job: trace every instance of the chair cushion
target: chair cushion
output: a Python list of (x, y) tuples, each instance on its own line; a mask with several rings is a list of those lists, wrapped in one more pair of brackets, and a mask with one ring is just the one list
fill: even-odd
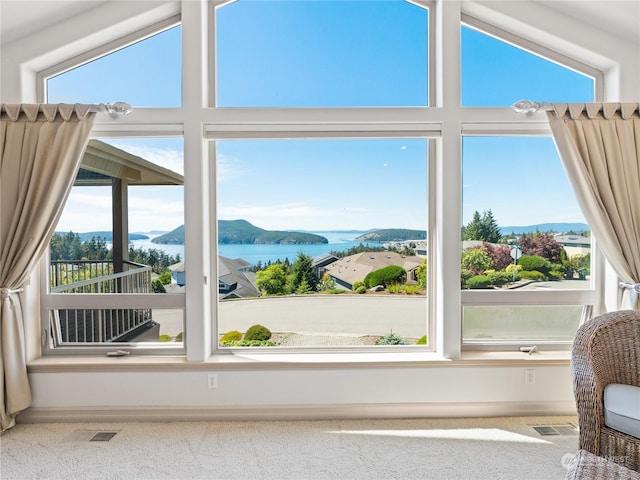
[(604, 405), (605, 425), (611, 428), (635, 437), (640, 438), (640, 387), (630, 385), (616, 384), (610, 384), (605, 387), (604, 394)]

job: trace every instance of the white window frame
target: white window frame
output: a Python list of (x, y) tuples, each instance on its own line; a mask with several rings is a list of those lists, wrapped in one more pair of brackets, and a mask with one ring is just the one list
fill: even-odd
[[(214, 42), (215, 10), (228, 2), (221, 0), (181, 1), (181, 14), (167, 19), (162, 28), (169, 28), (178, 18), (182, 25), (182, 106), (178, 108), (136, 108), (131, 115), (115, 122), (99, 115), (93, 130), (95, 137), (152, 136), (182, 135), (184, 139), (185, 215), (185, 246), (189, 251), (186, 261), (186, 281), (190, 286), (184, 295), (186, 361), (202, 361), (217, 353), (216, 312), (217, 282), (210, 280), (217, 276), (215, 202), (210, 190), (215, 187), (215, 140), (229, 138), (308, 138), (310, 134), (322, 138), (387, 136), (407, 132), (414, 136), (431, 136), (429, 151), (429, 308), (430, 320), (428, 329), (431, 346), (440, 357), (459, 358), (462, 348), (461, 307), (471, 305), (531, 303), (531, 299), (549, 304), (566, 303), (595, 304), (603, 295), (599, 254), (592, 255), (596, 274), (594, 288), (588, 291), (565, 292), (518, 292), (508, 297), (485, 297), (476, 292), (460, 292), (460, 248), (449, 248), (460, 244), (461, 209), (461, 140), (463, 134), (522, 134), (548, 135), (548, 126), (543, 113), (526, 119), (514, 113), (511, 108), (461, 108), (460, 28), (462, 22), (498, 36), (528, 50), (596, 78), (596, 100), (601, 100), (603, 88), (602, 73), (467, 15), (462, 2), (407, 0), (429, 9), (429, 107), (381, 108), (241, 108), (215, 108)], [(38, 74), (38, 101), (44, 101), (44, 83), (47, 78), (137, 40), (158, 31), (157, 23), (129, 34), (114, 42), (46, 69)], [(77, 305), (95, 305), (91, 296)], [(108, 294), (99, 298), (108, 303)]]

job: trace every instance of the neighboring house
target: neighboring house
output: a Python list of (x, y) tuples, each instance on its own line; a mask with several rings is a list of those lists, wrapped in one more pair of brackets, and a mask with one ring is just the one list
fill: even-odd
[(330, 254), (326, 254), (328, 255), (317, 256), (313, 258), (313, 262), (312, 266), (316, 278), (321, 279), (324, 274), (327, 271), (325, 267), (339, 260), (336, 256)]
[[(221, 299), (249, 297), (254, 297), (261, 296), (255, 285), (255, 274), (250, 271), (251, 264), (242, 259), (231, 259), (223, 256), (219, 256), (219, 268), (218, 289)], [(172, 279), (177, 285), (181, 287), (185, 285), (185, 266), (183, 261), (167, 267), (172, 271)]]
[(186, 282), (185, 277), (185, 267), (184, 260), (168, 267), (171, 272), (172, 282), (174, 282), (180, 287), (184, 286)]
[(566, 252), (569, 257), (578, 254), (587, 255), (591, 250), (591, 238), (580, 235), (561, 235), (559, 234), (554, 236), (554, 239), (564, 247)]
[(368, 273), (390, 265), (397, 265), (403, 267), (407, 272), (407, 279), (408, 283), (415, 282), (415, 269), (422, 264), (424, 260), (422, 257), (401, 255), (394, 252), (365, 252), (358, 254), (346, 257), (336, 261), (324, 267), (326, 272), (335, 280), (337, 284), (347, 289), (352, 289), (353, 283), (359, 280), (362, 281)]
[(230, 259), (219, 255), (219, 276), (218, 280), (219, 290), (219, 299), (224, 299), (250, 297), (257, 297), (261, 295), (255, 284), (255, 273), (250, 271), (251, 264), (242, 259)]

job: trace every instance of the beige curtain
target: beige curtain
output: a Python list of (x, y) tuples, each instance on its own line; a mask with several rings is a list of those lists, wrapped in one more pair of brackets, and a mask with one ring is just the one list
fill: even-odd
[(620, 278), (624, 294), (624, 308), (640, 309), (638, 294), (640, 290), (640, 115), (638, 103), (594, 103), (590, 104), (556, 104), (547, 114), (555, 142), (582, 210), (604, 254)]
[(29, 273), (46, 249), (74, 180), (95, 116), (88, 105), (35, 105), (2, 105), (0, 136), (0, 371), (0, 422), (2, 431), (14, 426), (16, 415), (31, 404), (31, 394), (27, 376), (25, 342), (20, 293)]

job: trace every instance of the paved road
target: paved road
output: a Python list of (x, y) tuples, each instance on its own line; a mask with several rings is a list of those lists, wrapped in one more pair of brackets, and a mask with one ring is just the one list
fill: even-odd
[(275, 297), (220, 302), (218, 307), (220, 332), (232, 330), (246, 331), (249, 326), (257, 323), (265, 325), (274, 332), (321, 333), (329, 333), (367, 335), (383, 335), (391, 331), (403, 337), (419, 338), (426, 333), (427, 313), (425, 297), (375, 295), (309, 295), (305, 296)]
[[(412, 338), (419, 338), (426, 333), (426, 322), (427, 314), (425, 297), (377, 295), (316, 295), (260, 298), (224, 301), (219, 303), (219, 332), (237, 330), (243, 332), (250, 326), (257, 323), (265, 325), (274, 332), (294, 332), (299, 333), (361, 335), (384, 335), (391, 330), (400, 336)], [(181, 311), (165, 310), (154, 310), (154, 319), (161, 324), (161, 332), (173, 336), (182, 331)], [(588, 288), (588, 281), (573, 280), (562, 282), (536, 282), (521, 288), (524, 290), (579, 289)]]

